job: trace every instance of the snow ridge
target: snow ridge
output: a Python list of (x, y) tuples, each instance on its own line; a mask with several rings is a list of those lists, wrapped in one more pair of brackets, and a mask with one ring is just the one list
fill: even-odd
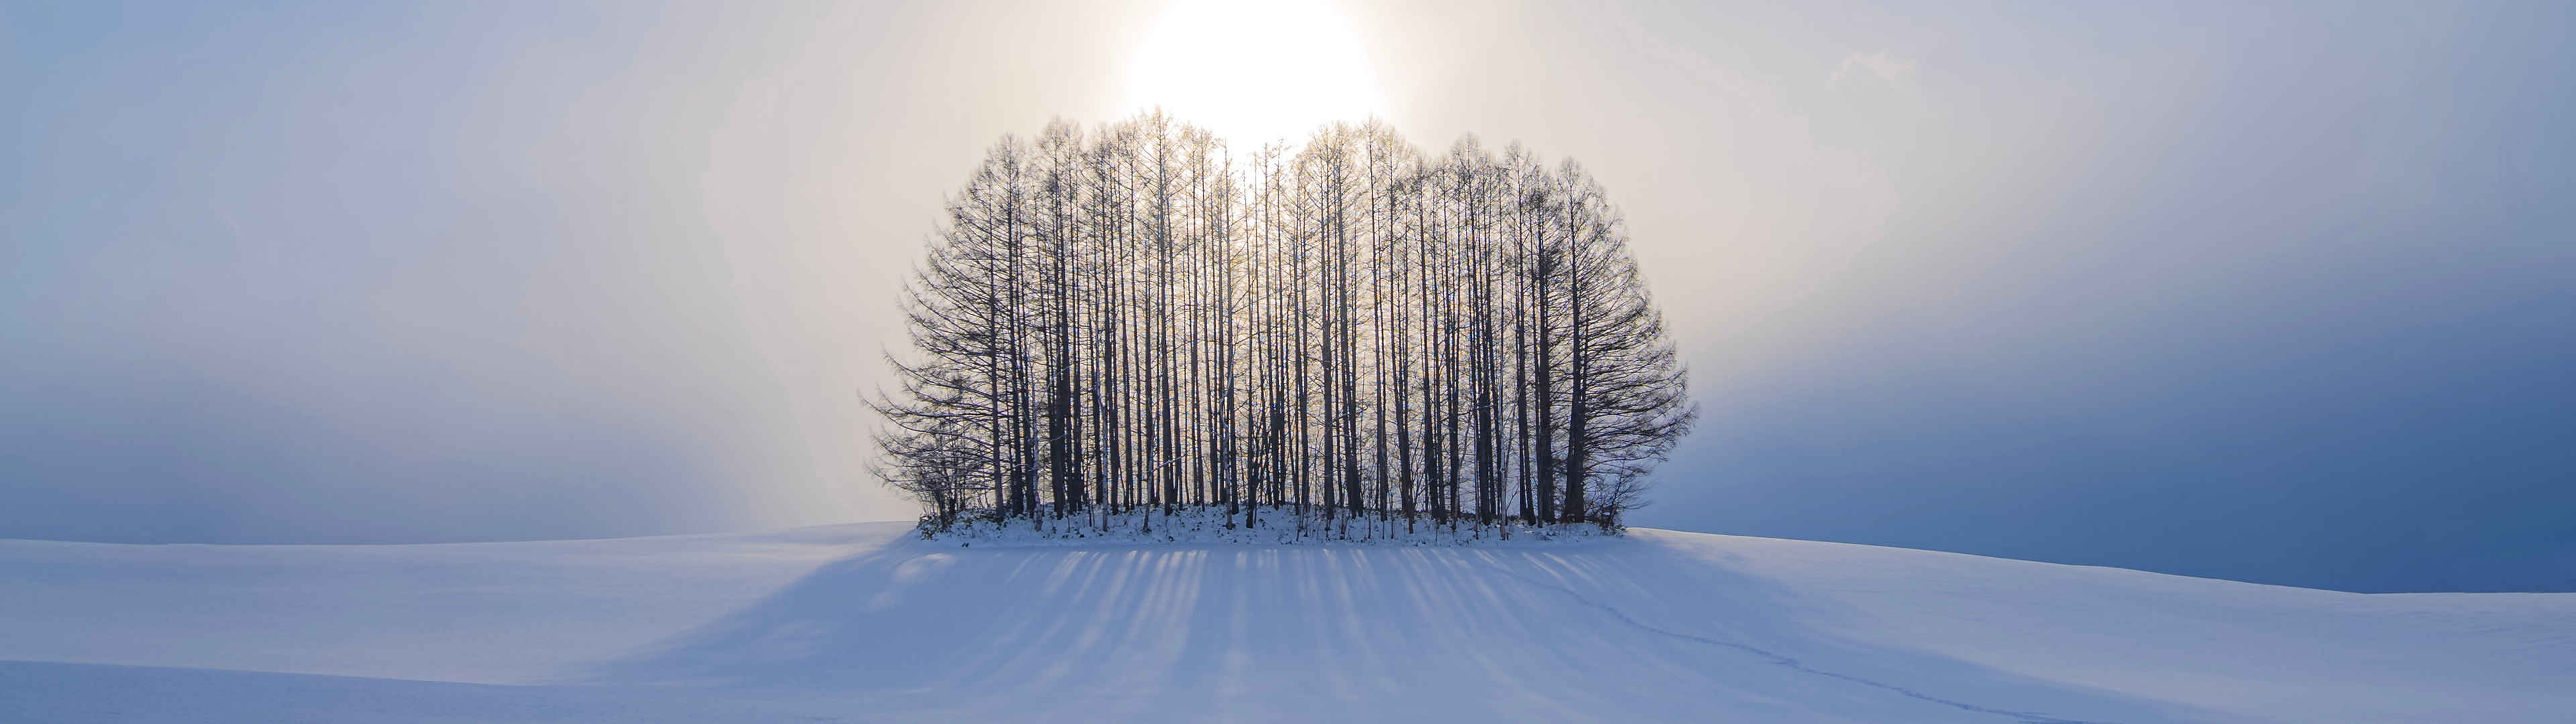
[(1812, 668), (1791, 657), (1750, 645), (1670, 630), (1642, 622), (1616, 607), (1598, 602), (1571, 587), (1542, 581), (1487, 560), (1488, 567), (1505, 576), (1533, 586), (1559, 592), (1580, 604), (1606, 613), (1612, 619), (1632, 628), (1672, 638), (1738, 650), (1758, 656), (1776, 665), (1804, 673), (1818, 675), (1882, 689), (1908, 697), (1977, 713), (2012, 717), (2028, 724), (2109, 724), (2104, 722), (2056, 718), (2034, 713), (1992, 708), (1930, 695), (1906, 687), (1840, 673)]

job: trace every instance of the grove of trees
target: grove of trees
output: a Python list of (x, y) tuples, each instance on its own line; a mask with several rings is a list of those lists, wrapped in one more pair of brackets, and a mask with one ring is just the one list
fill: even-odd
[(1495, 155), (1470, 137), (1428, 157), (1379, 123), (1322, 127), (1305, 144), (1236, 152), (1206, 131), (1154, 114), (1089, 130), (1057, 120), (1032, 140), (1002, 139), (947, 204), (946, 220), (902, 292), (911, 349), (888, 354), (898, 382), (871, 401), (884, 418), (876, 474), (921, 501), (928, 530), (977, 516), (1038, 526), (1093, 526), (1222, 509), (1227, 526), (1292, 526), (1321, 535), (1350, 535), (1355, 520), (1385, 532), (1418, 526), (1596, 524), (1611, 528), (1640, 503), (1645, 477), (1695, 421), (1680, 363), (1628, 249), (1620, 214), (1572, 160), (1551, 167), (1516, 144)]

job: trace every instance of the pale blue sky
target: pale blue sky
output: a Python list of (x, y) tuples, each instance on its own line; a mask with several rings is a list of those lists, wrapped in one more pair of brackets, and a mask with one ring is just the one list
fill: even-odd
[[(1386, 117), (1428, 149), (1468, 132), (1582, 160), (1624, 206), (1707, 413), (1641, 525), (1875, 543), (2361, 590), (2576, 588), (2576, 219), (2570, 219), (2571, 4), (2417, 4), (1804, 4), (1781, 6), (1356, 4), (1341, 13)], [(1, 3), (0, 146), (0, 537), (236, 542), (465, 540), (647, 534), (909, 517), (909, 509), (865, 480), (861, 390), (873, 386), (898, 276), (983, 147), (1057, 115), (1096, 122), (1135, 104), (1128, 50), (1148, 35), (1157, 4), (405, 4)]]

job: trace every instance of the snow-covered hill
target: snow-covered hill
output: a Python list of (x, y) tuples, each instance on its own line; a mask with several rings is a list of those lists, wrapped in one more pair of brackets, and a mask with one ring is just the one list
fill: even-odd
[(205, 722), (1106, 720), (1703, 721), (2568, 721), (2576, 713), (2576, 594), (2352, 594), (1900, 549), (1643, 530), (1625, 539), (1434, 546), (1065, 545), (1022, 547), (921, 542), (897, 524), (859, 524), (758, 534), (520, 543), (382, 546), (148, 546), (0, 540), (0, 720)]

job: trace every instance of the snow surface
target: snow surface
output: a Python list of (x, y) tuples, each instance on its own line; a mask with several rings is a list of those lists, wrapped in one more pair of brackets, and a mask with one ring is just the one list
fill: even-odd
[(2576, 707), (2576, 594), (2354, 594), (1868, 546), (1640, 530), (1623, 539), (1482, 541), (1447, 545), (1064, 542), (971, 545), (918, 539), (902, 524), (855, 524), (770, 533), (581, 541), (397, 546), (153, 546), (0, 540), (0, 721), (388, 722), (1132, 720), (1357, 721), (1545, 720), (1766, 721), (2570, 721)]

